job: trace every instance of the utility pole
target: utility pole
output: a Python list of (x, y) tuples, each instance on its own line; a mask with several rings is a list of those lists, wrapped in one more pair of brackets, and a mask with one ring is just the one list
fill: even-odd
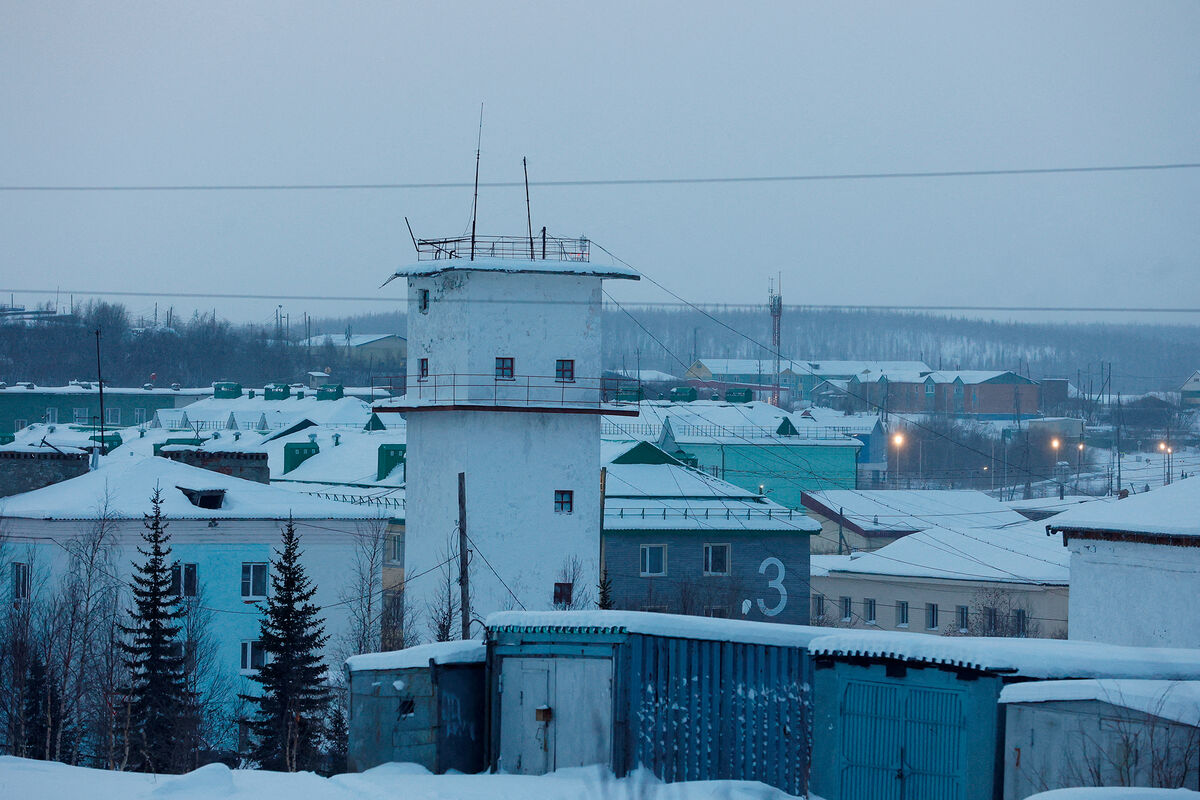
[(99, 395), (100, 419), (100, 434), (99, 449), (102, 454), (106, 454), (105, 437), (105, 414), (103, 388), (101, 365), (101, 331), (98, 327), (95, 331), (96, 343), (97, 373), (97, 383)]
[(471, 622), (468, 562), (465, 479), (465, 473), (461, 472), (458, 475), (459, 541), (459, 563), (460, 603), (462, 626), (462, 639), (466, 640), (471, 638), (470, 630)]
[(838, 554), (841, 555), (845, 554), (845, 542), (843, 528), (844, 508), (839, 507), (838, 518)]
[(772, 386), (771, 404), (777, 407), (780, 405), (781, 335), (781, 321), (782, 307), (781, 284), (781, 271), (778, 277), (778, 284), (771, 282), (769, 286), (769, 309), (772, 320), (772, 347), (774, 355), (774, 372)]

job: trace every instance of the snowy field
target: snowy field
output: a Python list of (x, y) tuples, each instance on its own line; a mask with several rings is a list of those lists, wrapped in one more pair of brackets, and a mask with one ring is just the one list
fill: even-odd
[(485, 775), (435, 775), (413, 764), (387, 764), (362, 773), (323, 778), (311, 773), (289, 774), (250, 770), (231, 770), (220, 764), (209, 765), (186, 775), (162, 776), (104, 771), (12, 757), (0, 757), (0, 797), (24, 800), (61, 800), (66, 797), (91, 800), (304, 800), (529, 800), (711, 800), (772, 800), (794, 797), (760, 783), (740, 781), (718, 781), (664, 784), (645, 772), (618, 781), (600, 767), (563, 770), (548, 776)]

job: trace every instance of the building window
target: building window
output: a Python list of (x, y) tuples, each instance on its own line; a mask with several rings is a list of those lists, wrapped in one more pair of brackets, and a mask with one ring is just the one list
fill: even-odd
[(265, 655), (261, 642), (257, 640), (245, 640), (241, 642), (241, 654), (240, 669), (243, 674), (248, 674), (261, 669), (264, 665), (266, 660)]
[(704, 575), (728, 575), (730, 571), (729, 544), (704, 544)]
[(555, 490), (554, 495), (554, 509), (555, 513), (573, 513), (573, 490)]
[(849, 622), (852, 618), (852, 599), (848, 596), (843, 596), (840, 598), (841, 612), (841, 618), (843, 622)]
[(909, 603), (906, 601), (898, 601), (896, 605), (896, 627), (908, 627), (909, 623)]
[(142, 424), (146, 422), (146, 409), (142, 408), (136, 408), (134, 411), (134, 424)]
[(428, 358), (421, 358), (418, 362), (418, 380), (422, 381), (428, 379), (429, 375), (429, 362)]
[(198, 565), (194, 563), (183, 564), (177, 563), (172, 566), (172, 573), (170, 593), (179, 596), (193, 598), (198, 595)]
[(514, 380), (514, 358), (508, 357), (495, 357), (495, 378), (498, 380)]
[(23, 419), (15, 419), (14, 422), (14, 433), (18, 432), (25, 428), (28, 424), (27, 420)]
[(73, 423), (77, 425), (86, 425), (89, 421), (89, 413), (87, 408), (77, 408), (73, 408)]
[(956, 618), (958, 625), (958, 629), (960, 633), (967, 633), (969, 626), (969, 607), (964, 605), (960, 605), (956, 607)]
[(241, 590), (241, 596), (245, 599), (265, 599), (267, 595), (268, 564), (264, 562), (248, 563), (242, 563)]
[(121, 415), (121, 408), (105, 408), (105, 425), (120, 425)]
[(573, 599), (573, 590), (574, 584), (570, 582), (556, 582), (554, 585), (553, 600), (553, 605), (558, 608), (568, 608), (572, 605)]
[(876, 600), (868, 598), (863, 601), (864, 617), (866, 624), (877, 624), (876, 615)]
[(392, 534), (387, 536), (386, 541), (386, 559), (388, 563), (395, 564), (403, 564), (404, 558), (404, 545), (403, 536), (398, 534)]
[(1027, 612), (1023, 609), (1017, 609), (1013, 611), (1014, 627), (1014, 632), (1017, 637), (1026, 637), (1028, 633), (1027, 616)]
[(667, 574), (666, 545), (641, 545), (640, 554), (640, 575), (644, 577), (663, 576)]
[(985, 607), (983, 610), (985, 635), (995, 635), (997, 628), (997, 610), (993, 607)]
[(704, 616), (715, 618), (729, 618), (729, 610), (727, 606), (705, 606), (703, 609)]
[(45, 422), (48, 424), (56, 424), (58, 420), (57, 408), (51, 407), (47, 407), (45, 414)]
[(427, 313), (429, 308), (429, 289), (420, 289), (418, 292), (418, 310), (422, 313)]
[(26, 600), (30, 597), (31, 589), (31, 580), (30, 567), (28, 563), (18, 562), (12, 562), (12, 599), (15, 601)]
[(575, 381), (575, 362), (571, 359), (561, 359), (556, 360), (555, 375), (556, 381), (566, 383)]
[(938, 605), (935, 603), (926, 603), (926, 628), (930, 630), (936, 630), (938, 627)]
[(811, 594), (812, 614), (812, 619), (819, 621), (823, 619), (825, 615), (825, 598), (822, 594), (816, 593)]

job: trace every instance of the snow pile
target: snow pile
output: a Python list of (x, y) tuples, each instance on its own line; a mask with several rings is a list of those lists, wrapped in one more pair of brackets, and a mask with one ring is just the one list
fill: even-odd
[(524, 630), (536, 632), (573, 632), (580, 631), (641, 634), (668, 637), (804, 648), (815, 638), (828, 634), (828, 628), (634, 611), (594, 610), (590, 611), (505, 611), (489, 614), (485, 623), (490, 635), (499, 630)]
[(1054, 790), (1031, 795), (1025, 800), (1200, 800), (1200, 793), (1183, 788), (1177, 789), (1133, 787), (1080, 787)]
[(1026, 682), (1005, 687), (1000, 696), (1000, 703), (1034, 703), (1064, 701), (1097, 701), (1200, 728), (1200, 682), (1186, 681), (1099, 679)]
[(813, 655), (887, 658), (907, 662), (948, 665), (982, 671), (1036, 678), (1134, 678), (1168, 680), (1200, 680), (1200, 649), (1185, 649), (1121, 646), (1104, 643), (1067, 640), (942, 636), (917, 633), (867, 630), (829, 634), (826, 627), (826, 635), (814, 639), (808, 647)]
[(485, 642), (478, 640), (462, 640), (456, 641), (432, 643), (395, 651), (364, 654), (350, 657), (346, 662), (346, 666), (351, 672), (371, 670), (394, 670), (421, 667), (428, 667), (431, 661), (438, 664), (469, 663), (477, 663), (485, 661), (486, 651)]
[(362, 773), (323, 778), (311, 773), (281, 773), (251, 770), (234, 770), (212, 765), (179, 777), (104, 771), (5, 756), (0, 758), (0, 796), (16, 798), (85, 798), (95, 800), (198, 800), (217, 797), (244, 800), (442, 800), (527, 800), (532, 796), (544, 800), (633, 800), (783, 800), (792, 796), (757, 782), (728, 780), (664, 784), (643, 770), (618, 781), (606, 769), (598, 767), (567, 769), (545, 776), (493, 774), (469, 775), (458, 774), (434, 775), (414, 764), (386, 764)]

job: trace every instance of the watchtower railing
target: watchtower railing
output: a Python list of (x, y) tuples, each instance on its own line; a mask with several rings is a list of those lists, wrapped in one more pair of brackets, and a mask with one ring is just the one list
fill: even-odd
[(407, 402), (425, 405), (481, 405), (578, 408), (599, 408), (611, 402), (619, 382), (612, 379), (577, 376), (569, 380), (553, 376), (515, 374), (512, 378), (480, 373), (437, 373), (409, 380), (404, 398)]
[[(581, 262), (590, 262), (590, 242), (586, 237), (568, 238), (549, 236), (544, 233), (533, 237), (489, 236), (474, 236), (474, 256), (478, 258), (495, 258)], [(467, 235), (458, 237), (415, 240), (419, 261), (451, 259), (469, 259), (472, 254), (472, 237)]]

